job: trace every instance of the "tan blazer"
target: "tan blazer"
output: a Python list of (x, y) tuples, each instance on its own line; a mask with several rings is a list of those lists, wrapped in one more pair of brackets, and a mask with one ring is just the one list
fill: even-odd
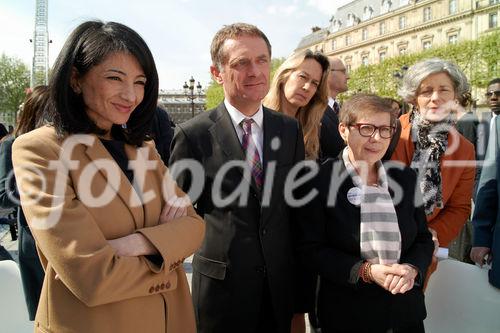
[[(442, 195), (444, 207), (441, 209), (436, 207), (431, 215), (427, 216), (428, 226), (436, 230), (440, 246), (445, 247), (456, 237), (469, 217), (471, 210), (471, 201), (475, 175), (475, 157), (474, 146), (457, 131), (451, 128), (448, 138), (448, 148), (441, 158)], [(414, 144), (411, 137), (411, 124), (409, 121), (409, 114), (404, 114), (400, 119), (402, 129), (400, 139), (391, 159), (401, 161), (407, 165), (410, 165), (413, 158), (414, 150)]]
[[(46, 273), (35, 323), (35, 332), (196, 332), (189, 288), (181, 262), (199, 247), (204, 235), (204, 224), (191, 206), (188, 210), (188, 216), (159, 225), (159, 217), (163, 204), (162, 181), (167, 169), (161, 161), (151, 141), (146, 143), (141, 150), (125, 144), (129, 162), (137, 159), (143, 173), (142, 199), (138, 186), (133, 187), (97, 137), (93, 135), (86, 136), (87, 143), (76, 143), (71, 152), (71, 164), (66, 157), (56, 169), (54, 162), (71, 150), (66, 141), (58, 139), (53, 128), (46, 126), (21, 136), (15, 140), (13, 148), (13, 162), (23, 210), (36, 240), (40, 257)], [(151, 260), (143, 256), (135, 257), (118, 256), (107, 240), (125, 236), (135, 232), (143, 234), (158, 250), (162, 260)], [(114, 169), (107, 173), (96, 168), (96, 163), (114, 165)], [(175, 185), (166, 196), (184, 194)], [(148, 169), (145, 160), (156, 161), (156, 167)], [(134, 176), (134, 182), (140, 180), (141, 176)], [(63, 165), (71, 170), (65, 171)], [(99, 196), (107, 191), (108, 195)], [(34, 198), (36, 203), (29, 203)]]

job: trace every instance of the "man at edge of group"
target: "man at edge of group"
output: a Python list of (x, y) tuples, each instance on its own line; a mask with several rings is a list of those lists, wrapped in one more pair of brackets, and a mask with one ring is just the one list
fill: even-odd
[(492, 123), (490, 128), (489, 139), (484, 166), (481, 175), (476, 196), (476, 204), (472, 222), (474, 228), (473, 237), (473, 245), (470, 256), (473, 261), (482, 267), (486, 263), (492, 264), (489, 273), (489, 283), (499, 289), (500, 287), (500, 188), (500, 168), (497, 167), (500, 160), (500, 119), (497, 117), (500, 112), (500, 79), (494, 79), (488, 86), (486, 94), (492, 113)]

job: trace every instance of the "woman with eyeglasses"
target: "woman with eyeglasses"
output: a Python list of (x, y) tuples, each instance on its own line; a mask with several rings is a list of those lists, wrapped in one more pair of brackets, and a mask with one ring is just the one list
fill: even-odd
[(315, 197), (297, 212), (300, 239), (299, 250), (303, 264), (318, 272), (321, 278), (317, 307), (322, 332), (424, 332), (423, 321), (426, 315), (422, 285), (434, 248), (431, 235), (427, 228), (423, 208), (414, 204), (420, 200), (416, 173), (400, 163), (390, 162), (382, 164), (381, 160), (387, 149), (394, 132), (395, 117), (389, 102), (375, 95), (358, 94), (343, 104), (340, 114), (339, 131), (347, 146), (338, 158), (328, 160), (319, 166), (319, 171), (314, 178), (300, 189), (299, 198), (308, 195)]
[[(434, 58), (417, 63), (409, 68), (404, 77), (399, 93), (404, 100), (414, 106), (411, 112), (400, 117), (402, 129), (399, 141), (392, 158), (409, 166), (419, 174), (419, 187), (423, 196), (423, 202), (428, 228), (432, 232), (437, 252), (438, 246), (448, 247), (450, 242), (457, 237), (470, 215), (471, 209), (471, 202), (475, 177), (475, 153), (473, 144), (460, 134), (455, 127), (457, 120), (457, 110), (462, 107), (469, 96), (470, 88), (466, 77), (456, 64), (440, 59)], [(436, 270), (438, 260), (433, 256), (433, 264), (429, 270), (429, 274)]]

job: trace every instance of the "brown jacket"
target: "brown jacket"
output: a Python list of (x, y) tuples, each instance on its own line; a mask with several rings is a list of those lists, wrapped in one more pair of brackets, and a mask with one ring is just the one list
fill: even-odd
[[(442, 193), (444, 208), (435, 208), (432, 214), (427, 216), (428, 226), (437, 232), (439, 242), (441, 247), (446, 247), (458, 234), (469, 217), (471, 209), (471, 202), (475, 173), (475, 154), (473, 145), (452, 127), (448, 136), (448, 147), (445, 153), (441, 158)], [(409, 121), (409, 113), (400, 117), (402, 129), (400, 139), (396, 148), (392, 156), (392, 160), (397, 160), (401, 161), (407, 165), (410, 165), (414, 154), (414, 144), (411, 138), (411, 125)]]
[[(159, 225), (159, 217), (163, 204), (162, 181), (167, 169), (162, 163), (151, 142), (144, 143), (142, 150), (125, 144), (129, 161), (144, 158), (137, 164), (144, 174), (142, 192), (137, 185), (133, 187), (97, 137), (93, 135), (85, 135), (86, 143), (76, 143), (73, 148), (70, 161), (62, 156), (72, 150), (56, 137), (54, 129), (46, 126), (16, 138), (13, 148), (13, 162), (23, 210), (36, 240), (40, 257), (46, 273), (35, 323), (35, 332), (196, 332), (189, 288), (181, 262), (198, 248), (204, 236), (204, 224), (191, 206), (187, 216)], [(118, 256), (107, 240), (125, 236), (135, 232), (142, 233), (160, 252), (156, 258)], [(177, 196), (183, 193), (175, 186), (166, 191), (169, 198), (176, 190)], [(101, 171), (96, 162), (115, 168), (108, 172)], [(156, 167), (148, 168), (145, 159), (156, 163)], [(56, 168), (54, 162), (61, 158), (62, 162)], [(135, 173), (134, 183), (142, 178)]]

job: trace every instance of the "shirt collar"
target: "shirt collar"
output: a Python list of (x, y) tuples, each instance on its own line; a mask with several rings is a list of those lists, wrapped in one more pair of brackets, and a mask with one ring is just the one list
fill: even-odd
[(249, 117), (245, 115), (238, 110), (227, 101), (227, 99), (224, 99), (224, 104), (230, 116), (234, 126), (238, 127), (243, 120), (247, 118), (253, 119), (255, 124), (255, 126), (256, 124), (261, 131), (263, 127), (263, 108), (261, 103), (258, 110), (253, 116)]
[(328, 105), (331, 106), (329, 107), (333, 109), (334, 103), (335, 103), (335, 99), (330, 96), (328, 98)]

